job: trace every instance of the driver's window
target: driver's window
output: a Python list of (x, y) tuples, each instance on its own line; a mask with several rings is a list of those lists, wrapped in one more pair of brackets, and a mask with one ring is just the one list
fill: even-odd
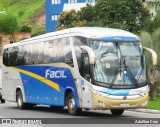
[(81, 74), (86, 80), (90, 81), (91, 76), (90, 73), (90, 69), (89, 58), (87, 54), (82, 54), (82, 65)]

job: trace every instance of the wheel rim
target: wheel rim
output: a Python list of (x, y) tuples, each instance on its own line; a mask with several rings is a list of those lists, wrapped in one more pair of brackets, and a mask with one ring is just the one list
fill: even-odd
[(75, 102), (73, 98), (69, 100), (69, 107), (72, 111), (75, 107)]
[(22, 105), (22, 101), (21, 97), (18, 97), (18, 104), (20, 108)]

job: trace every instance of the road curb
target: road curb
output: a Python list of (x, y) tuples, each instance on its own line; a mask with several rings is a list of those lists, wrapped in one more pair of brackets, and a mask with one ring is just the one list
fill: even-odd
[(160, 114), (160, 110), (156, 110), (148, 109), (127, 109), (130, 111), (141, 112), (146, 113), (159, 114)]

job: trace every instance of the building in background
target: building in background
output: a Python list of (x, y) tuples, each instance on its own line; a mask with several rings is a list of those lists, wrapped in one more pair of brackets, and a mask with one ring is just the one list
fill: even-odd
[[(80, 10), (80, 8), (84, 7), (88, 3), (92, 4), (93, 6), (97, 0), (46, 0), (46, 33), (56, 31), (56, 26), (58, 25), (58, 21), (57, 21), (59, 17), (61, 12), (64, 11), (70, 11), (71, 9)], [(154, 18), (156, 16), (157, 12), (157, 6), (156, 6), (159, 1), (159, 6), (160, 4), (160, 0), (142, 0), (143, 4), (149, 8), (151, 16)]]
[(57, 21), (59, 17), (61, 12), (64, 11), (70, 11), (71, 9), (80, 10), (80, 8), (84, 7), (84, 5), (85, 7), (87, 3), (93, 4), (94, 5), (96, 1), (97, 0), (46, 0), (46, 33), (56, 31), (56, 26), (58, 25), (58, 21)]

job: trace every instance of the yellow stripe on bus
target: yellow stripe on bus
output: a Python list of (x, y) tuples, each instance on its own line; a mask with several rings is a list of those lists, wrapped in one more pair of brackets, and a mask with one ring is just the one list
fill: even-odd
[(41, 81), (42, 82), (48, 85), (56, 90), (60, 92), (60, 89), (58, 84), (47, 79), (41, 76), (31, 72), (17, 68), (13, 67), (9, 67), (12, 69), (25, 74), (30, 76)]

